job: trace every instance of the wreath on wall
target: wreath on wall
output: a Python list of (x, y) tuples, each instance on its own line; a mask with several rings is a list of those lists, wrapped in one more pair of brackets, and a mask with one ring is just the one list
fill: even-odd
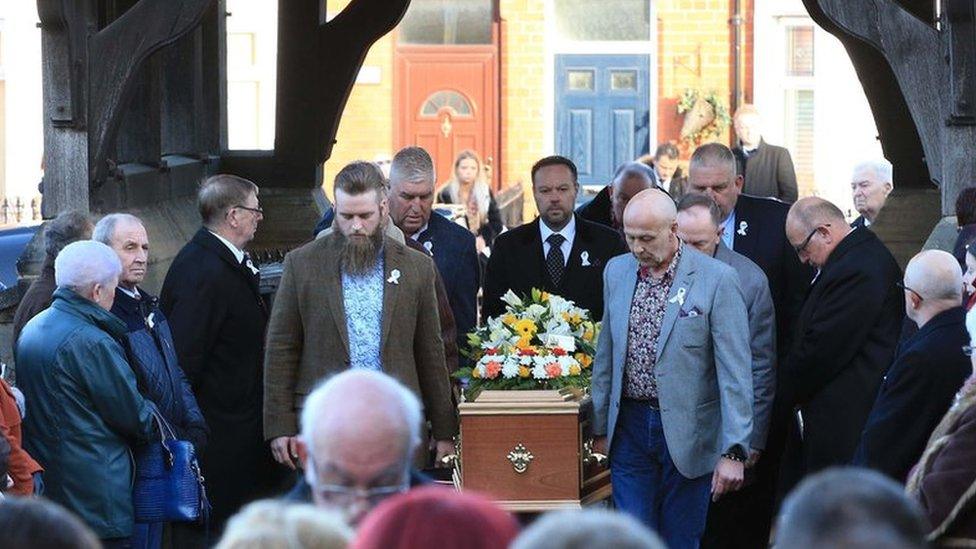
[(692, 143), (697, 146), (704, 142), (713, 140), (719, 137), (729, 125), (731, 121), (728, 109), (713, 89), (705, 93), (695, 89), (686, 89), (679, 98), (677, 109), (678, 113), (684, 115), (684, 123), (681, 130), (680, 137), (683, 142)]

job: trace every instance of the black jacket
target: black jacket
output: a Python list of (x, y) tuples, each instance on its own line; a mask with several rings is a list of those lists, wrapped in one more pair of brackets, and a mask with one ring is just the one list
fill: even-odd
[(613, 221), (611, 196), (610, 195), (611, 189), (610, 184), (598, 192), (591, 200), (577, 208), (575, 213), (578, 217), (607, 227), (616, 230)]
[(893, 359), (904, 315), (904, 296), (897, 284), (901, 279), (901, 270), (888, 250), (872, 231), (856, 228), (842, 240), (833, 251), (810, 289), (797, 322), (793, 345), (780, 371), (780, 396), (801, 410), (803, 421), (800, 471), (810, 473), (832, 465), (846, 464), (851, 461), (884, 374)]
[[(554, 286), (547, 273), (538, 218), (534, 221), (500, 235), (496, 240), (486, 270), (482, 314), (484, 318), (497, 316), (506, 310), (501, 298), (510, 288), (516, 295), (527, 296), (534, 287), (571, 300), (579, 307), (589, 310), (594, 320), (603, 319), (603, 271), (609, 258), (628, 252), (618, 232), (604, 226), (587, 221), (577, 216), (575, 237), (560, 286)], [(586, 257), (585, 266), (582, 255), (585, 251)]]
[(773, 197), (788, 203), (794, 203), (798, 197), (798, 191), (795, 170), (789, 151), (782, 147), (768, 144), (762, 139), (760, 145), (748, 158), (740, 145), (733, 150), (737, 163), (737, 170), (740, 175), (744, 175), (744, 181), (743, 192), (754, 196), (765, 197)]
[(259, 292), (258, 282), (249, 269), (237, 262), (231, 251), (207, 229), (201, 228), (176, 256), (165, 279), (161, 293), (161, 307), (169, 320), (180, 364), (189, 380), (211, 432), (210, 441), (200, 458), (213, 510), (212, 517), (218, 533), (223, 521), (236, 512), (242, 504), (267, 494), (286, 471), (274, 462), (262, 430), (264, 341), (268, 314)]
[(790, 348), (796, 320), (814, 274), (813, 269), (802, 264), (786, 236), (785, 226), (789, 205), (774, 199), (762, 198), (742, 194), (738, 198), (735, 209), (735, 233), (733, 243), (733, 250), (753, 261), (762, 269), (768, 280), (776, 314), (777, 352), (781, 363)]
[(970, 343), (965, 324), (965, 311), (960, 306), (941, 313), (930, 320), (911, 338), (903, 343), (894, 362), (886, 374), (862, 435), (853, 464), (876, 469), (903, 483), (910, 470), (918, 461), (933, 430), (948, 410), (955, 395), (972, 370), (969, 358), (962, 353), (961, 347)]
[(111, 312), (127, 324), (125, 344), (127, 358), (135, 373), (140, 392), (153, 403), (182, 439), (191, 441), (199, 453), (205, 446), (208, 434), (206, 422), (183, 372), (179, 365), (168, 321), (159, 308), (156, 297), (137, 289), (141, 298), (137, 300), (117, 287)]

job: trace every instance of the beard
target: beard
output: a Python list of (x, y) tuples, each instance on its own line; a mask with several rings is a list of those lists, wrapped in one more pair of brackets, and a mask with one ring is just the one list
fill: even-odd
[(365, 236), (348, 236), (341, 232), (342, 240), (340, 255), (341, 266), (344, 272), (351, 275), (362, 275), (367, 273), (375, 267), (379, 259), (379, 254), (382, 248), (385, 231), (383, 224), (379, 224), (371, 235)]

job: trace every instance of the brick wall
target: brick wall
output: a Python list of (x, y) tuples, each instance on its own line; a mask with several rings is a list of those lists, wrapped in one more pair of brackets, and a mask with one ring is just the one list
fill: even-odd
[[(369, 51), (362, 66), (367, 67), (378, 67), (380, 71), (380, 84), (355, 84), (342, 115), (331, 157), (324, 165), (324, 189), (331, 200), (334, 175), (346, 164), (355, 160), (375, 160), (378, 155), (387, 155), (391, 157), (394, 153), (393, 116), (393, 38), (390, 33), (376, 42)], [(331, 12), (337, 13), (348, 4), (350, 0), (331, 0), (329, 4)]]
[[(677, 103), (680, 96), (687, 87), (704, 91), (715, 90), (729, 104), (731, 93), (731, 32), (729, 24), (731, 5), (730, 0), (661, 0), (657, 3), (659, 100), (658, 107), (658, 141), (679, 141), (684, 116), (677, 114)], [(684, 158), (690, 155), (691, 148), (687, 145), (679, 143)], [(721, 140), (727, 143), (730, 137), (727, 130)]]

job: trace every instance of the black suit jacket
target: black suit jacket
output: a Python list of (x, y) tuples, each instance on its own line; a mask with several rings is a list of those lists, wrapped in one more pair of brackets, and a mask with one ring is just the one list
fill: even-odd
[[(576, 216), (576, 233), (561, 283), (558, 287), (554, 285), (547, 273), (538, 219), (501, 235), (496, 240), (486, 270), (482, 314), (484, 318), (496, 316), (504, 312), (505, 306), (500, 298), (510, 289), (519, 296), (527, 296), (534, 287), (573, 301), (580, 307), (589, 310), (595, 321), (603, 318), (603, 271), (609, 258), (628, 252), (617, 231)], [(586, 251), (588, 266), (584, 266), (581, 254)]]
[(467, 334), (475, 328), (477, 317), (477, 295), (480, 285), (480, 266), (475, 244), (475, 237), (466, 229), (437, 213), (431, 213), (427, 229), (419, 234), (417, 239), (433, 256), (434, 262), (443, 280), (457, 328), (458, 344), (462, 349), (467, 347)]
[(785, 226), (789, 205), (774, 199), (762, 198), (742, 194), (738, 198), (735, 209), (736, 223), (733, 245), (734, 251), (749, 258), (762, 269), (768, 280), (776, 313), (777, 329), (777, 353), (781, 363), (790, 347), (796, 320), (814, 274), (814, 270), (802, 264), (786, 236)]
[(851, 461), (884, 374), (893, 359), (904, 315), (904, 296), (897, 284), (901, 279), (901, 270), (888, 250), (872, 231), (856, 228), (837, 245), (810, 289), (797, 322), (794, 343), (780, 371), (781, 391), (779, 396), (801, 409), (803, 421), (803, 438), (800, 449), (800, 471), (810, 473), (832, 465), (846, 464)]
[(732, 149), (737, 161), (738, 173), (744, 176), (743, 192), (751, 195), (763, 197), (773, 197), (788, 203), (794, 203), (798, 197), (798, 191), (795, 170), (789, 151), (782, 147), (768, 144), (762, 139), (759, 146), (748, 158), (741, 146)]
[(970, 343), (965, 324), (965, 310), (960, 306), (941, 313), (922, 326), (914, 336), (903, 343), (894, 362), (887, 372), (864, 429), (853, 464), (876, 469), (903, 483), (910, 470), (919, 460), (929, 437), (952, 403), (954, 396), (972, 371), (970, 359), (961, 352), (961, 347)]
[(213, 510), (213, 517), (218, 527), (244, 503), (267, 493), (280, 479), (284, 469), (274, 464), (262, 431), (264, 341), (268, 314), (259, 292), (258, 282), (248, 268), (239, 264), (231, 251), (207, 229), (201, 228), (176, 256), (167, 274), (161, 291), (160, 306), (169, 321), (180, 364), (188, 378), (211, 432), (210, 442), (200, 458)]
[(607, 185), (589, 201), (576, 209), (577, 218), (581, 218), (616, 230), (613, 223), (612, 208), (610, 193), (611, 187)]

